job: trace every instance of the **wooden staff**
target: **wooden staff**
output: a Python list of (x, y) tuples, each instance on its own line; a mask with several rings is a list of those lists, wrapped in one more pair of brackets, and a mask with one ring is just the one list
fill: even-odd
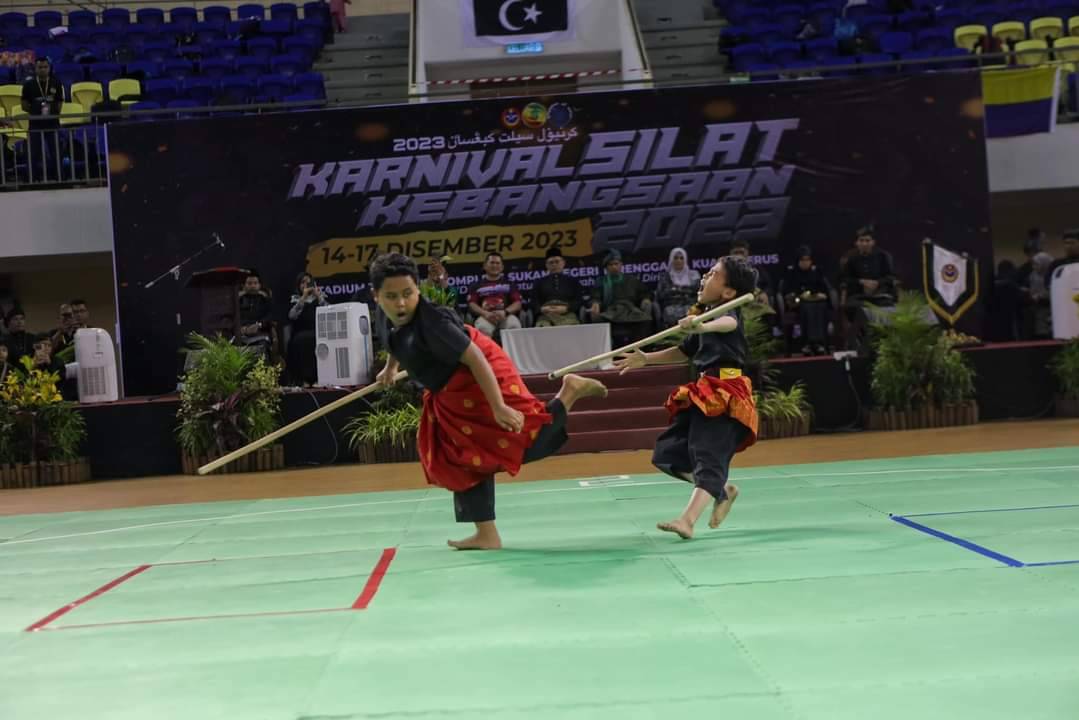
[[(336, 400), (325, 406), (318, 409), (259, 439), (206, 464), (197, 469), (198, 475), (205, 475), (245, 455), (271, 443), (296, 429), (305, 425), (341, 407), (376, 391), (383, 387), (376, 383), (372, 383)], [(399, 382), (407, 377), (407, 371), (399, 371), (394, 377), (394, 382)]]
[[(628, 353), (676, 334), (685, 332), (682, 328), (675, 326), (638, 341), (608, 352), (598, 355), (549, 373), (548, 378), (552, 381), (576, 370), (589, 367), (614, 357)], [(751, 294), (745, 294), (694, 317), (694, 327), (709, 321), (725, 314), (731, 310), (753, 301), (755, 296)]]

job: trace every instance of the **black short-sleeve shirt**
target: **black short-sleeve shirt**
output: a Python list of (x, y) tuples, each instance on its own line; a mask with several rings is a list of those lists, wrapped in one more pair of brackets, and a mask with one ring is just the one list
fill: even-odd
[(735, 310), (725, 315), (734, 317), (737, 322), (737, 329), (727, 333), (713, 332), (689, 335), (680, 346), (681, 351), (690, 358), (696, 373), (715, 368), (731, 368), (744, 369), (748, 354), (748, 346), (745, 336), (741, 311)]
[(387, 318), (380, 328), (382, 344), (399, 363), (401, 368), (409, 373), (410, 378), (430, 391), (441, 390), (460, 366), (460, 358), (472, 341), (460, 318), (452, 309), (436, 306), (421, 298), (412, 320), (404, 326), (394, 328)]

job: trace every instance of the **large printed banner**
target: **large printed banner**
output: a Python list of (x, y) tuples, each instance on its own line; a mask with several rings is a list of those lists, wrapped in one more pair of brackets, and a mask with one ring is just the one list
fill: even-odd
[[(921, 244), (927, 236), (992, 268), (980, 78), (975, 74), (927, 74), (918, 76), (711, 86), (453, 102), (111, 126), (108, 137), (124, 374), (128, 395), (160, 393), (176, 386), (175, 351), (198, 322), (198, 293), (184, 286), (191, 273), (217, 266), (255, 267), (272, 290), (283, 322), (297, 273), (310, 271), (335, 302), (363, 291), (369, 262), (381, 252), (396, 250), (420, 259), (448, 254), (453, 281), (464, 288), (478, 280), (486, 253), (502, 252), (512, 280), (526, 290), (542, 274), (544, 253), (554, 244), (562, 248), (572, 272), (588, 287), (599, 276), (601, 256), (613, 248), (625, 254), (627, 269), (654, 283), (674, 246), (685, 247), (695, 267), (706, 267), (736, 239), (749, 241), (754, 261), (776, 279), (801, 244), (812, 246), (817, 262), (834, 276), (860, 225), (875, 224), (879, 245), (893, 254), (906, 288), (921, 286)], [(148, 282), (178, 266), (177, 272), (147, 287)]]

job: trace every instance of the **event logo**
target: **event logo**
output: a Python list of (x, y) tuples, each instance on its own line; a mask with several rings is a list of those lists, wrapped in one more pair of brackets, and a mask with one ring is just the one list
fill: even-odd
[(506, 129), (512, 129), (517, 127), (521, 121), (521, 117), (516, 108), (511, 108), (505, 109), (501, 115), (501, 122)]
[(573, 119), (574, 113), (571, 107), (566, 103), (559, 102), (551, 105), (548, 109), (547, 115), (549, 124), (554, 128), (561, 129), (569, 126)]
[(959, 276), (959, 270), (954, 264), (948, 263), (941, 268), (941, 276), (944, 281), (948, 283), (955, 283)]
[(477, 36), (502, 36), (531, 35), (563, 31), (568, 30), (569, 23), (568, 12), (568, 0), (473, 0), (475, 23), (475, 32)]
[(542, 103), (533, 102), (525, 106), (522, 114), (522, 118), (525, 125), (530, 128), (540, 128), (547, 122), (547, 109)]

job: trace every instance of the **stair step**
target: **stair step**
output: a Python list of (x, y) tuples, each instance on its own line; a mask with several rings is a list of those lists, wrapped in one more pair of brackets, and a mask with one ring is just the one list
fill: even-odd
[(578, 433), (571, 435), (565, 444), (557, 454), (587, 453), (627, 450), (650, 450), (654, 448), (656, 439), (666, 428), (662, 427), (641, 428)]
[[(663, 386), (669, 390), (674, 386), (687, 382), (689, 378), (688, 365), (670, 365), (637, 370), (621, 375), (616, 371), (597, 371), (579, 373), (584, 376), (598, 379), (610, 389), (623, 388), (649, 388)], [(548, 380), (545, 375), (529, 375), (524, 378), (527, 386), (535, 394), (557, 392), (561, 385), (561, 380)]]
[(577, 412), (576, 408), (568, 417), (567, 430), (571, 437), (579, 433), (604, 432), (666, 426), (669, 415), (663, 406), (646, 408), (616, 409), (597, 410)]
[[(649, 387), (618, 388), (610, 389), (606, 398), (587, 398), (578, 402), (574, 407), (573, 415), (580, 411), (625, 409), (636, 408), (649, 408), (662, 407), (674, 386), (658, 385)], [(535, 393), (538, 398), (546, 402), (555, 396), (554, 392)]]

